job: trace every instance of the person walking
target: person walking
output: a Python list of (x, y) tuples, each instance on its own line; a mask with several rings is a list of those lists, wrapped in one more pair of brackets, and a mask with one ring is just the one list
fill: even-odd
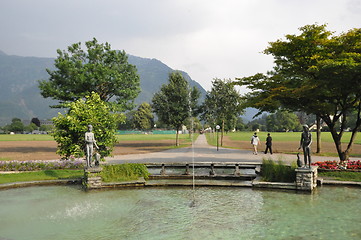
[(251, 139), (251, 143), (253, 146), (253, 150), (254, 148), (253, 154), (257, 155), (258, 153), (257, 148), (259, 144), (260, 146), (260, 141), (259, 137), (258, 137), (256, 132), (255, 132)]
[(271, 155), (273, 154), (272, 149), (272, 136), (271, 138), (270, 133), (267, 134), (266, 143), (266, 148), (264, 153), (267, 154), (268, 151), (268, 149)]

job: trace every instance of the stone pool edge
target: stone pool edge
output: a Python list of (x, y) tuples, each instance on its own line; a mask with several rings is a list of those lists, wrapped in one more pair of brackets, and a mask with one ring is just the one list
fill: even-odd
[[(234, 182), (229, 182), (229, 184), (216, 184), (216, 182), (213, 184), (196, 184), (196, 186), (201, 187), (221, 187), (219, 186), (228, 187), (249, 187), (261, 189), (262, 188), (269, 189), (292, 190), (297, 190), (295, 183), (273, 182), (266, 182), (256, 179), (250, 184), (234, 184)], [(66, 185), (81, 185), (83, 180), (81, 177), (77, 179), (69, 179), (47, 180), (42, 180), (22, 182), (17, 182), (0, 184), (0, 190), (4, 190), (14, 188), (28, 187), (35, 186), (43, 186)], [(101, 189), (113, 189), (135, 187), (189, 187), (191, 184), (165, 184), (167, 183), (153, 184), (147, 183), (147, 181), (142, 178), (134, 181), (125, 182), (121, 182), (103, 183)], [(361, 182), (344, 181), (330, 180), (326, 180), (319, 178), (317, 180), (320, 185), (341, 186), (354, 186), (361, 187)]]

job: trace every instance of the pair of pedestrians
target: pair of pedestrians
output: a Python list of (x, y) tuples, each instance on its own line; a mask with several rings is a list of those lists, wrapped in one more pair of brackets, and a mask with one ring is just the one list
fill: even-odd
[[(253, 154), (257, 155), (258, 153), (257, 148), (259, 144), (260, 146), (260, 141), (259, 137), (258, 137), (256, 132), (255, 132), (251, 139), (251, 143), (253, 146)], [(267, 153), (269, 149), (270, 154), (273, 154), (272, 149), (272, 136), (271, 138), (270, 133), (267, 134), (266, 143), (266, 148), (264, 153), (267, 154)]]

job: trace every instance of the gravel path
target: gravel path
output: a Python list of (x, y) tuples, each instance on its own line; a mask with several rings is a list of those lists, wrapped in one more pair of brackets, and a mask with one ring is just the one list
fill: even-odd
[[(219, 147), (217, 152), (217, 147), (208, 145), (205, 135), (200, 135), (191, 147), (173, 149), (160, 152), (141, 154), (117, 155), (117, 156), (106, 158), (107, 162), (113, 163), (136, 162), (147, 163), (187, 162), (189, 163), (193, 162), (231, 162), (254, 163), (261, 163), (264, 158), (270, 158), (276, 161), (281, 160), (287, 163), (296, 162), (297, 158), (295, 155), (283, 154), (279, 154), (267, 155), (260, 151), (258, 155), (254, 155), (252, 151), (246, 150), (231, 149)], [(312, 156), (312, 162), (330, 160), (330, 157), (316, 156)], [(301, 155), (301, 159), (303, 162), (303, 155)]]

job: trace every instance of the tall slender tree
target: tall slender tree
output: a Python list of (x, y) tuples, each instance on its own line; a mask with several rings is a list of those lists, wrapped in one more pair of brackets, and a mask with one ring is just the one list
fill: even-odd
[(188, 83), (182, 75), (181, 73), (176, 71), (169, 74), (169, 83), (162, 85), (160, 91), (155, 94), (152, 100), (152, 106), (153, 110), (157, 115), (160, 120), (164, 123), (173, 127), (176, 129), (176, 146), (179, 146), (179, 132), (182, 126), (186, 124), (186, 119), (195, 115), (197, 111), (197, 102), (200, 95), (199, 91), (195, 86), (191, 89)]
[(154, 123), (154, 117), (152, 113), (152, 109), (149, 103), (143, 102), (134, 113), (132, 120), (133, 124), (133, 128), (144, 130), (150, 129), (153, 127)]
[(218, 124), (222, 126), (221, 129), (221, 147), (223, 144), (223, 137), (226, 124), (228, 125), (228, 128), (235, 128), (238, 116), (242, 113), (243, 109), (241, 103), (241, 98), (239, 93), (234, 87), (233, 82), (229, 79), (227, 80), (215, 79), (212, 83), (212, 87), (211, 91), (207, 93), (205, 100), (202, 107), (203, 111), (201, 117), (204, 120), (214, 127)]

